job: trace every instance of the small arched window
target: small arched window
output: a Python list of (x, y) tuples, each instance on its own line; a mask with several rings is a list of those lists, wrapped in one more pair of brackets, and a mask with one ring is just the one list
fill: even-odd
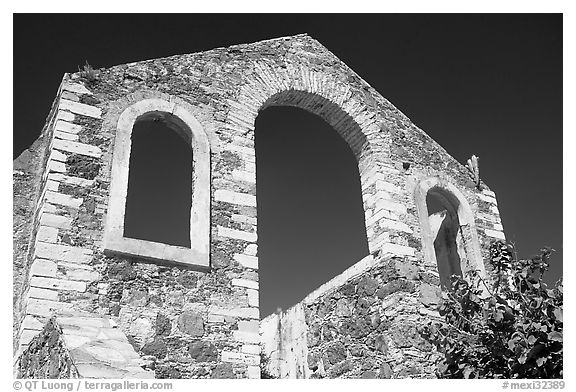
[(455, 275), (461, 275), (471, 269), (477, 270), (482, 276), (486, 276), (481, 256), (477, 234), (471, 209), (463, 195), (451, 184), (444, 180), (434, 177), (420, 182), (416, 188), (415, 200), (418, 211), (422, 233), (422, 241), (424, 257), (428, 263), (437, 265), (441, 286), (445, 288), (450, 288), (450, 276)]
[(134, 125), (131, 138), (131, 148), (127, 196), (125, 209), (124, 236), (126, 237), (151, 241), (190, 248), (190, 215), (192, 195), (192, 163), (193, 153), (188, 133), (184, 131), (186, 126), (176, 117), (166, 112), (149, 112), (138, 118)]
[(450, 275), (462, 275), (461, 263), (465, 263), (466, 255), (460, 223), (458, 217), (458, 201), (449, 194), (440, 188), (436, 187), (429, 190), (427, 194), (426, 201), (428, 213), (428, 219), (432, 236), (435, 255), (442, 287), (450, 288)]
[(145, 99), (135, 103), (124, 110), (118, 120), (113, 156), (109, 201), (104, 240), (105, 251), (139, 257), (152, 260), (207, 267), (209, 263), (210, 166), (209, 143), (204, 131), (185, 103), (175, 103), (160, 99)]

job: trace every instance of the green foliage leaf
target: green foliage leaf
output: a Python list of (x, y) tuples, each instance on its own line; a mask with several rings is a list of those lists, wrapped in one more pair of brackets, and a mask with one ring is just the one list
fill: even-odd
[(553, 289), (548, 289), (543, 280), (543, 275), (548, 268), (551, 250), (543, 248), (540, 254), (525, 260), (515, 260), (512, 246), (497, 240), (490, 248), (490, 261), (498, 278), (487, 296), (483, 289), (491, 287), (473, 270), (465, 279), (457, 275), (451, 278), (451, 290), (444, 292), (440, 310), (446, 321), (428, 332), (428, 338), (435, 342), (444, 357), (438, 372), (438, 377), (451, 378), (561, 378), (563, 374), (563, 309), (563, 281), (558, 281)]

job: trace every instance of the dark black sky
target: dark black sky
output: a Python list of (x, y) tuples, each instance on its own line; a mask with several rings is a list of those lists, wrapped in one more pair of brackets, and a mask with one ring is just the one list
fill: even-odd
[[(557, 250), (548, 280), (555, 280), (562, 275), (562, 16), (558, 14), (429, 14), (340, 14), (336, 15), (260, 14), (225, 15), (193, 14), (167, 15), (20, 15), (14, 15), (14, 157), (27, 147), (39, 134), (63, 73), (75, 71), (86, 60), (96, 68), (250, 42), (306, 32), (321, 42), (462, 163), (473, 154), (480, 157), (480, 176), (497, 194), (504, 227), (509, 239), (515, 242), (521, 257), (528, 257), (545, 245)], [(321, 179), (330, 192), (315, 194), (309, 188), (316, 169), (329, 167), (335, 156), (345, 164), (346, 159), (329, 152), (338, 148), (338, 140), (325, 144), (323, 159), (307, 155), (306, 146), (291, 144), (290, 132), (304, 132), (302, 122), (310, 123), (306, 132), (322, 135), (322, 126), (314, 116), (294, 110), (268, 109), (258, 119), (266, 128), (256, 130), (257, 148), (258, 178), (269, 185), (259, 183), (259, 223), (262, 302), (264, 315), (279, 306), (286, 307), (338, 272), (325, 267), (344, 268), (358, 260), (334, 261), (329, 245), (342, 255), (339, 238), (321, 234), (326, 228), (317, 227), (315, 221), (300, 221), (297, 206), (320, 206), (329, 194), (342, 194), (351, 201), (348, 208), (354, 210), (354, 190), (342, 192), (346, 169), (338, 167)], [(285, 183), (308, 190), (309, 199), (301, 199), (301, 193), (276, 188)], [(278, 200), (291, 201), (293, 210), (270, 212)], [(331, 222), (327, 226), (354, 226), (352, 217), (343, 217), (340, 222)], [(352, 254), (361, 254), (364, 245), (349, 238)], [(263, 163), (279, 173), (284, 173), (282, 178), (267, 173)], [(290, 242), (278, 243), (288, 233), (295, 233)], [(331, 215), (319, 210), (318, 220)], [(293, 169), (277, 166), (282, 161)], [(297, 257), (307, 251), (312, 257)], [(294, 259), (292, 264), (287, 265), (286, 258)], [(283, 148), (276, 149), (284, 137)], [(306, 243), (305, 238), (320, 239)]]

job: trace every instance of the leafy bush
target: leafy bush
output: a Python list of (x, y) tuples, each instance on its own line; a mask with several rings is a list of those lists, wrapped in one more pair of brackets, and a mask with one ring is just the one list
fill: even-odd
[(493, 243), (490, 249), (490, 258), (496, 277), (492, 284), (485, 281), (475, 272), (470, 273), (465, 281), (462, 277), (452, 276), (452, 290), (443, 294), (443, 300), (439, 308), (440, 314), (446, 318), (444, 323), (429, 323), (422, 331), (438, 348), (445, 355), (439, 366), (437, 375), (442, 378), (563, 378), (563, 287), (561, 279), (552, 289), (543, 282), (544, 274), (548, 268), (551, 252), (549, 248), (540, 250), (540, 254), (528, 260), (517, 260), (510, 245), (499, 241)]

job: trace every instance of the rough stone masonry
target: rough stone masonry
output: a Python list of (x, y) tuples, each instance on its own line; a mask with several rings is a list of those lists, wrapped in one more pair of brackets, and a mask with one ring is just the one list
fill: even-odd
[[(462, 272), (472, 267), (489, 277), (492, 271), (483, 263), (491, 240), (505, 238), (494, 193), (482, 182), (476, 184), (469, 171), (315, 39), (304, 34), (260, 42), (64, 75), (40, 138), (14, 162), (14, 364), (17, 377), (145, 377), (168, 378), (352, 377), (373, 378), (433, 377), (438, 353), (417, 331), (419, 325), (438, 316), (436, 306), (441, 288), (442, 254), (459, 255)], [(318, 289), (294, 307), (260, 322), (254, 140), (254, 123), (259, 112), (272, 105), (292, 105), (319, 115), (345, 139), (358, 161), (370, 255)], [(191, 218), (190, 248), (124, 237), (123, 230), (131, 135), (135, 123), (152, 117), (165, 119), (192, 146), (194, 163)], [(432, 224), (427, 203), (435, 197), (449, 215), (456, 241), (445, 246), (438, 241), (441, 223)]]

